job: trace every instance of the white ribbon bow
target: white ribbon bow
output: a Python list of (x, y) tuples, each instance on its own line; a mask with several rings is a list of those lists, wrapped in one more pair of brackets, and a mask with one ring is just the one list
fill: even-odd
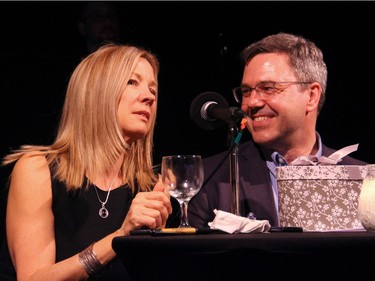
[(290, 165), (334, 165), (341, 161), (343, 157), (357, 150), (359, 144), (355, 144), (343, 148), (335, 152), (329, 156), (327, 157), (324, 156), (318, 157), (312, 155), (306, 156), (300, 156), (290, 163)]

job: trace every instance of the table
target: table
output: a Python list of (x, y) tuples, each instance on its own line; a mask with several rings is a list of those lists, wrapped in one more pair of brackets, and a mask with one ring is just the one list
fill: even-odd
[(176, 281), (189, 280), (197, 281), (202, 280), (269, 280), (275, 278), (279, 280), (375, 280), (375, 250), (375, 233), (363, 231), (359, 232), (312, 232), (290, 233), (226, 234), (206, 234), (163, 236), (142, 235), (121, 237), (115, 237), (111, 244), (134, 280), (172, 280)]

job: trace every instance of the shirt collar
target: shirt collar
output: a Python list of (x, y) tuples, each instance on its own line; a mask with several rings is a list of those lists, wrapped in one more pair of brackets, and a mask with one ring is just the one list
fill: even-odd
[[(266, 159), (266, 161), (272, 161), (277, 166), (281, 166), (288, 165), (288, 163), (284, 157), (279, 153), (276, 151), (267, 150), (263, 148), (262, 147), (262, 151)], [(318, 157), (318, 158), (322, 156), (322, 141), (320, 136), (318, 132), (316, 132), (316, 138), (318, 146), (318, 150), (316, 154), (314, 156)]]

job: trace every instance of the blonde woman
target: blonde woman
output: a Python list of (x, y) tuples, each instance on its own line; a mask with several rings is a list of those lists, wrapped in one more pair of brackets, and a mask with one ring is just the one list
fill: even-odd
[(132, 229), (165, 227), (167, 223), (179, 221), (177, 211), (173, 217), (169, 217), (173, 210), (169, 196), (153, 171), (152, 164), (153, 135), (157, 108), (159, 62), (153, 54), (139, 47), (109, 44), (102, 47), (81, 61), (73, 73), (68, 85), (65, 102), (56, 138), (52, 144), (47, 146), (26, 145), (6, 156), (3, 160), (3, 165), (14, 164), (10, 180), (6, 219), (6, 232), (10, 256), (18, 280), (85, 280), (91, 277), (97, 280), (124, 280), (128, 278), (126, 270), (117, 258), (111, 246), (113, 237), (128, 235)]

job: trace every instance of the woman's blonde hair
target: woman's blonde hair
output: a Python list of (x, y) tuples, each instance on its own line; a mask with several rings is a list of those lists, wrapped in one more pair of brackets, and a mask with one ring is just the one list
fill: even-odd
[(74, 190), (82, 187), (86, 176), (100, 174), (107, 172), (112, 168), (121, 154), (126, 153), (121, 169), (121, 173), (124, 182), (128, 183), (134, 193), (137, 183), (139, 191), (145, 191), (151, 189), (156, 180), (152, 167), (153, 137), (156, 115), (153, 116), (151, 127), (145, 137), (136, 141), (128, 149), (117, 118), (117, 111), (121, 96), (125, 89), (139, 59), (144, 57), (153, 67), (156, 84), (159, 71), (159, 61), (150, 51), (134, 46), (109, 44), (102, 47), (82, 60), (73, 73), (69, 82), (56, 139), (52, 144), (47, 146), (35, 145), (24, 145), (4, 157), (3, 166), (17, 161), (24, 153), (33, 151), (40, 155), (44, 155), (53, 168), (53, 175), (59, 180), (64, 182), (69, 190)]

